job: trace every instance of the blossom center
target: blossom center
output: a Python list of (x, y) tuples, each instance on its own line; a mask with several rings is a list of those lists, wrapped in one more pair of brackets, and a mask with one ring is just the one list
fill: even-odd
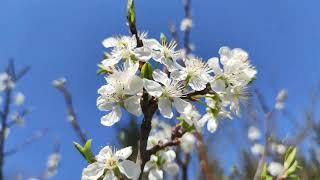
[(110, 170), (115, 169), (118, 165), (119, 162), (118, 161), (116, 158), (110, 157), (112, 158), (110, 158), (105, 162), (106, 168)]

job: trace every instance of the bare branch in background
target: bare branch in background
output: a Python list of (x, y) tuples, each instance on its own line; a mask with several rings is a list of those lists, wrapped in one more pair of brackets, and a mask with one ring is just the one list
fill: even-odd
[(32, 136), (25, 140), (22, 144), (18, 145), (15, 147), (9, 150), (4, 153), (4, 156), (10, 156), (15, 154), (23, 150), (24, 150), (25, 147), (32, 144), (38, 140), (43, 137), (47, 134), (48, 130), (46, 127), (45, 129), (44, 129), (34, 132)]
[(83, 144), (85, 144), (87, 140), (85, 133), (82, 130), (79, 124), (78, 119), (73, 106), (73, 102), (71, 93), (68, 90), (65, 85), (65, 79), (60, 79), (58, 80), (54, 80), (53, 82), (53, 86), (59, 90), (62, 94), (64, 97), (67, 108), (67, 111), (68, 119), (73, 129), (76, 133)]

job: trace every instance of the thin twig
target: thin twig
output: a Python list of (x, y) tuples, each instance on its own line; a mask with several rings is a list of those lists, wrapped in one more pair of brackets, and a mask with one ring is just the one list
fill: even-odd
[(15, 147), (9, 150), (4, 153), (4, 156), (10, 156), (15, 154), (19, 152), (25, 148), (27, 146), (32, 144), (47, 134), (48, 130), (46, 127), (45, 129), (44, 129), (34, 132), (32, 136), (25, 140), (22, 144), (18, 145)]
[(65, 101), (65, 103), (67, 107), (68, 118), (71, 125), (73, 129), (76, 133), (83, 144), (85, 144), (87, 140), (85, 133), (82, 130), (79, 124), (78, 119), (73, 106), (73, 102), (71, 93), (69, 92), (67, 88), (66, 88), (64, 83), (59, 83), (61, 84), (56, 84), (55, 87), (63, 94)]

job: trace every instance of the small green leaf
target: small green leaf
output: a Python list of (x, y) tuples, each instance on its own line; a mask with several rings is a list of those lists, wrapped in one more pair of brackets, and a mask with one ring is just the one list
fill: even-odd
[(89, 139), (83, 147), (79, 144), (75, 142), (74, 141), (74, 145), (76, 148), (82, 155), (87, 161), (90, 164), (96, 161), (94, 156), (91, 151), (91, 145), (92, 139)]
[(298, 167), (298, 163), (296, 159), (293, 164), (286, 170), (286, 175), (289, 176), (295, 173), (295, 172)]
[(179, 117), (175, 118), (179, 121), (180, 121), (180, 123), (184, 130), (188, 131), (186, 132), (190, 132), (194, 130), (195, 130), (195, 128), (192, 124), (192, 126), (187, 123), (184, 119), (185, 118)]
[(167, 43), (167, 38), (162, 32), (160, 35), (160, 41), (162, 45), (168, 44)]
[(150, 63), (147, 62), (142, 66), (141, 71), (141, 78), (152, 79), (152, 74), (153, 72), (152, 67)]
[(294, 163), (295, 158), (297, 150), (296, 148), (290, 147), (289, 147), (286, 153), (285, 157), (284, 168), (287, 169)]
[(135, 24), (135, 13), (134, 0), (128, 0), (127, 9), (127, 13), (128, 17), (127, 15), (128, 21), (130, 26)]

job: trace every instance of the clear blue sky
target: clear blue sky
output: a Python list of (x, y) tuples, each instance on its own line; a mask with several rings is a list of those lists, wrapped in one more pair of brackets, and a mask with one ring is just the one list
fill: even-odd
[[(103, 49), (101, 42), (104, 38), (114, 35), (128, 33), (125, 16), (126, 0), (35, 0), (22, 1), (14, 0), (1, 0), (0, 5), (0, 67), (4, 69), (8, 58), (14, 58), (19, 68), (29, 64), (33, 69), (17, 87), (27, 95), (26, 104), (34, 108), (34, 112), (27, 118), (26, 128), (12, 128), (12, 133), (8, 140), (8, 147), (12, 147), (22, 141), (34, 131), (43, 127), (49, 127), (50, 131), (48, 135), (37, 143), (29, 147), (22, 152), (7, 159), (5, 169), (8, 175), (21, 170), (25, 173), (31, 175), (37, 175), (44, 167), (47, 156), (52, 150), (52, 143), (57, 136), (61, 139), (62, 153), (62, 163), (57, 176), (53, 179), (79, 179), (81, 171), (85, 164), (72, 146), (72, 141), (78, 140), (65, 119), (65, 107), (61, 96), (51, 85), (52, 80), (63, 76), (69, 80), (69, 86), (74, 95), (75, 107), (81, 123), (85, 128), (89, 136), (94, 139), (94, 148), (115, 143), (114, 129), (101, 126), (99, 120), (101, 114), (96, 108), (95, 103), (97, 95), (96, 90), (103, 84), (103, 78), (96, 75), (96, 65), (102, 56)], [(271, 0), (265, 1), (243, 0), (207, 0), (193, 1), (192, 6), (195, 27), (192, 31), (191, 39), (196, 46), (195, 54), (206, 59), (216, 55), (220, 46), (241, 47), (248, 51), (259, 72), (255, 86), (262, 90), (268, 97), (273, 99), (276, 91), (285, 86), (289, 90), (290, 98), (288, 104), (290, 108), (299, 112), (299, 107), (307, 104), (307, 95), (319, 78), (320, 56), (320, 13), (319, 8), (320, 2), (316, 0), (303, 1), (299, 0)], [(143, 1), (136, 0), (138, 28), (149, 32), (150, 36), (159, 37), (160, 32), (168, 33), (168, 22), (179, 23), (183, 16), (182, 0)]]

